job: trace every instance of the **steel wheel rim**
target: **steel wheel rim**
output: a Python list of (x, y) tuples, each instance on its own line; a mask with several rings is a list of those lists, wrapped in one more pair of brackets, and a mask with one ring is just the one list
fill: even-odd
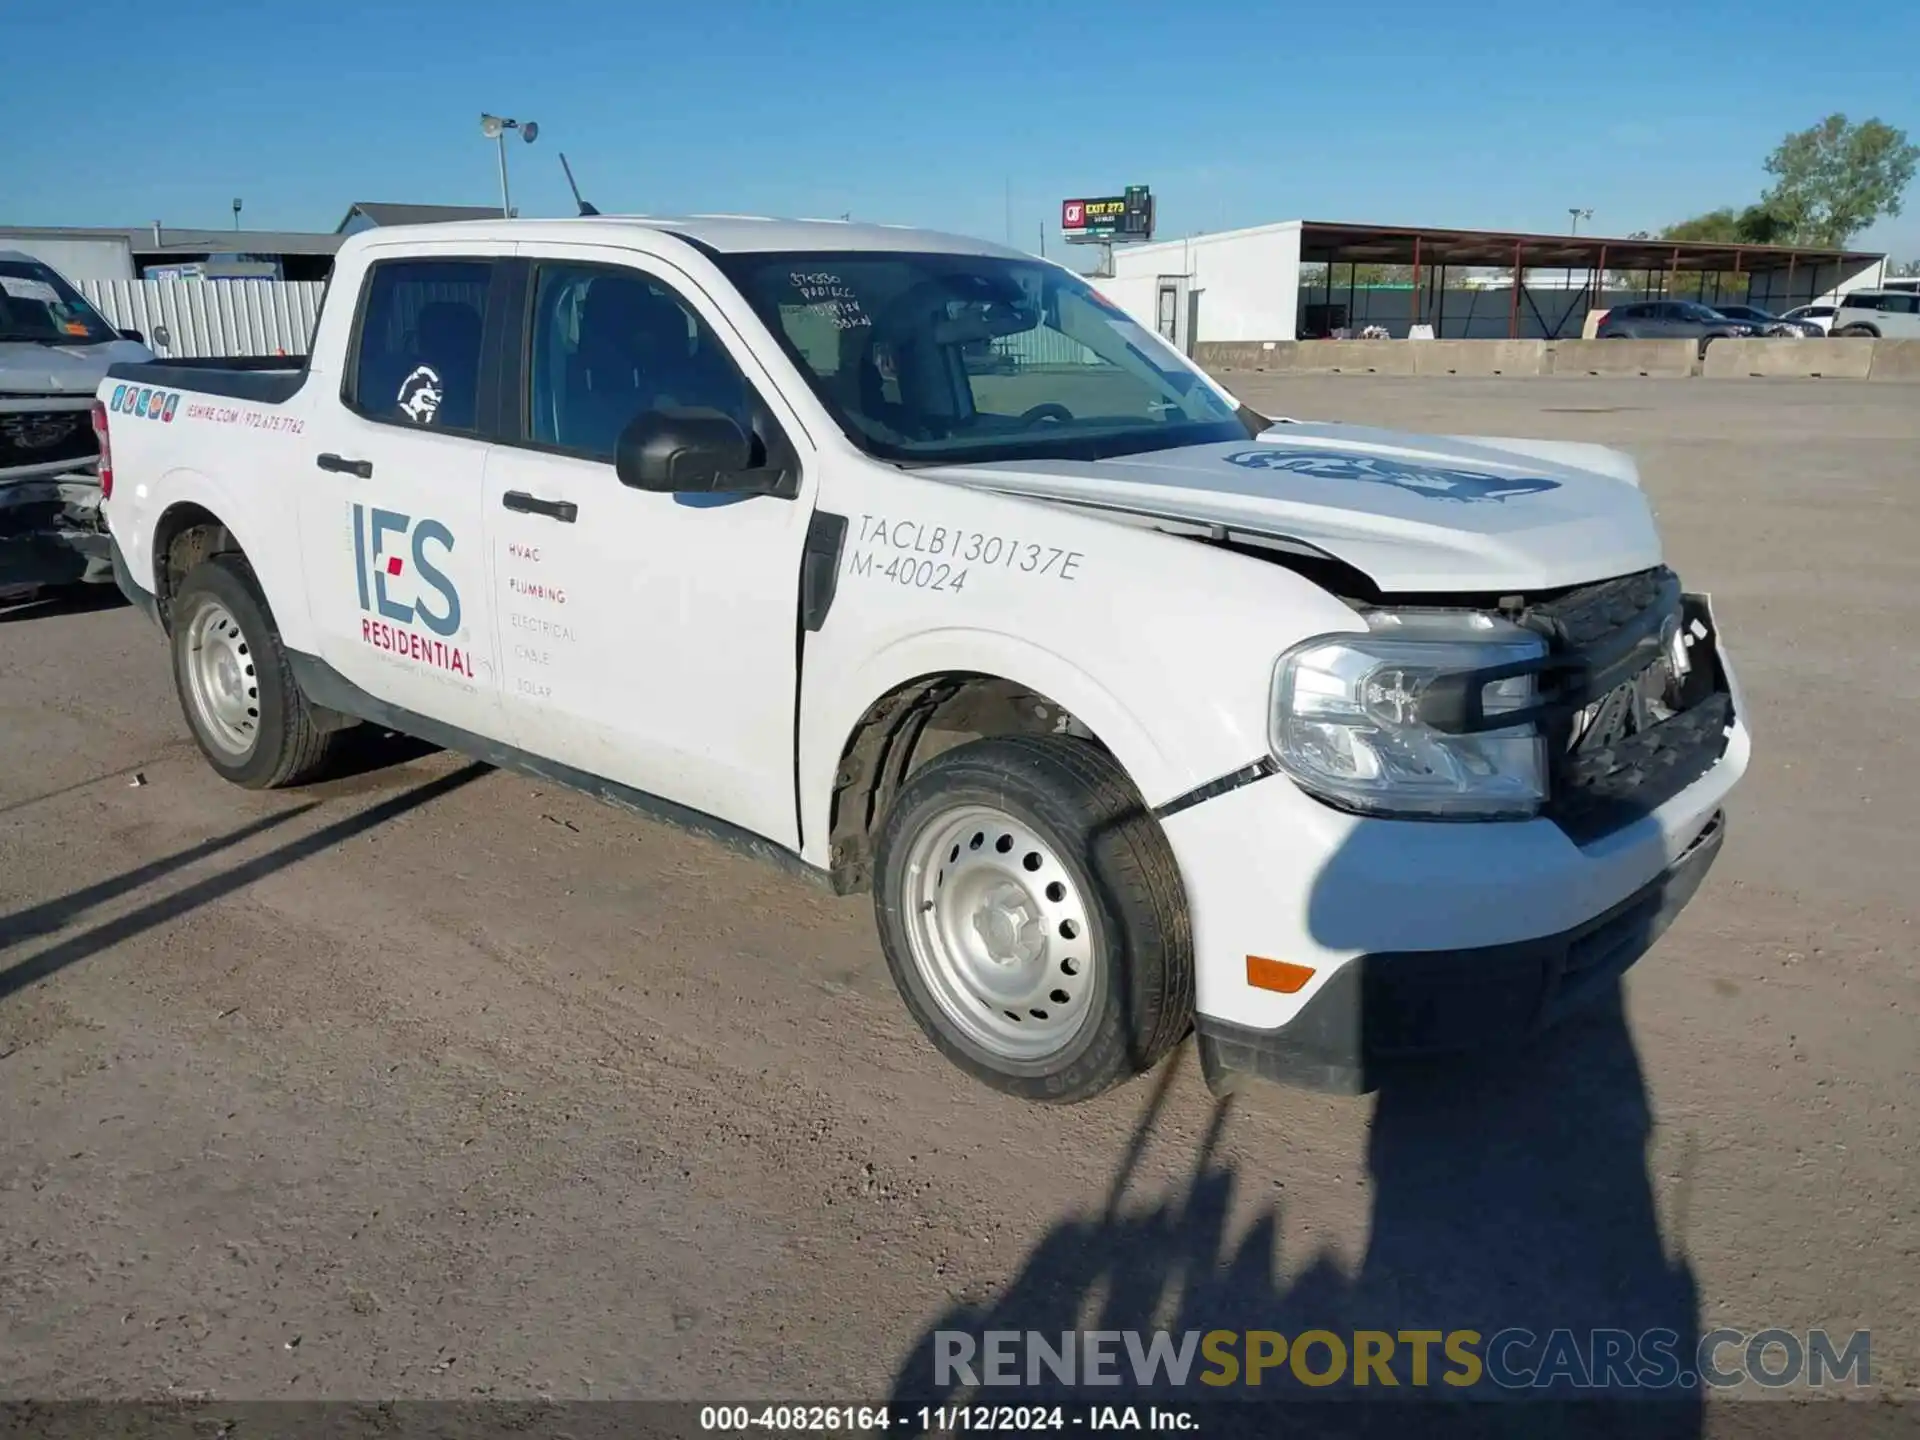
[(258, 682), (251, 650), (234, 615), (216, 600), (204, 600), (190, 621), (184, 643), (183, 667), (192, 704), (203, 734), (221, 750), (237, 757), (249, 753), (257, 738), (259, 722)]
[(930, 817), (909, 843), (900, 896), (914, 965), (939, 1009), (970, 1042), (1006, 1062), (1036, 1062), (1064, 1051), (1090, 1021), (1098, 988), (1087, 896), (1054, 847), (1030, 825), (996, 806), (970, 805)]

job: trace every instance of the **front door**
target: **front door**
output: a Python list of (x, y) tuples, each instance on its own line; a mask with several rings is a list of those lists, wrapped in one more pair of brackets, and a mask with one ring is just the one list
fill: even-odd
[(491, 738), (503, 738), (504, 723), (487, 574), (482, 498), (489, 443), (484, 437), (481, 347), (496, 276), (495, 259), (468, 253), (375, 261), (368, 272), (339, 405), (327, 405), (308, 431), (309, 470), (298, 479), (300, 521), (308, 550), (309, 603), (325, 662), (351, 683), (388, 704)]
[(497, 446), (487, 464), (485, 507), (506, 701), (519, 747), (696, 810), (797, 849), (799, 838), (794, 784), (799, 574), (814, 485), (803, 472), (800, 499), (659, 494), (628, 489), (614, 474), (615, 443), (629, 421), (645, 410), (677, 405), (715, 408), (735, 418), (770, 453), (791, 453), (797, 427), (727, 321), (691, 280), (667, 263), (586, 249), (529, 258), (532, 301), (523, 372), (514, 378), (520, 412), (517, 443)]

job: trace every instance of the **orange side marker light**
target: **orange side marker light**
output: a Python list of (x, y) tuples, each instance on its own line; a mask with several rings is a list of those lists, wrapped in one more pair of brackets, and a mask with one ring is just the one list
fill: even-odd
[(1250, 986), (1285, 994), (1295, 994), (1304, 988), (1316, 973), (1313, 968), (1288, 962), (1247, 955), (1247, 982)]

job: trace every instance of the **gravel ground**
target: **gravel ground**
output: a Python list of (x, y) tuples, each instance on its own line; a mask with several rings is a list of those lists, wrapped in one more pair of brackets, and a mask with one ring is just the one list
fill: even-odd
[(1607, 440), (1637, 454), (1679, 570), (1713, 595), (1755, 710), (1756, 758), (1706, 889), (1611, 1004), (1526, 1052), (1438, 1067), (1364, 1100), (1268, 1089), (1216, 1107), (1184, 1049), (1165, 1072), (1070, 1112), (1027, 1107), (966, 1082), (923, 1043), (891, 991), (864, 899), (832, 900), (711, 846), (574, 796), (413, 745), (367, 742), (352, 774), (304, 792), (257, 796), (221, 784), (185, 737), (158, 632), (119, 605), (58, 600), (0, 612), (0, 1396), (873, 1398), (926, 1383), (926, 1335), (945, 1325), (1256, 1328), (1595, 1326), (1873, 1331), (1874, 1388), (1910, 1398), (1920, 1383), (1920, 1187), (1915, 1187), (1914, 708), (1920, 701), (1916, 391), (1868, 384), (1229, 378), (1246, 399), (1275, 412), (1431, 429)]

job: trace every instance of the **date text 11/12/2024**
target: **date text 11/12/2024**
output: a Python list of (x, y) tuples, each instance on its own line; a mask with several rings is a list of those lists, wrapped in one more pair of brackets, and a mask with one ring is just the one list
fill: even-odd
[(897, 1428), (915, 1433), (976, 1431), (1021, 1434), (1042, 1431), (1128, 1431), (1191, 1432), (1200, 1429), (1197, 1417), (1189, 1410), (1148, 1405), (949, 1405), (909, 1407), (807, 1405), (724, 1405), (700, 1407), (700, 1430), (733, 1433), (807, 1431), (838, 1433), (865, 1431), (883, 1433)]

